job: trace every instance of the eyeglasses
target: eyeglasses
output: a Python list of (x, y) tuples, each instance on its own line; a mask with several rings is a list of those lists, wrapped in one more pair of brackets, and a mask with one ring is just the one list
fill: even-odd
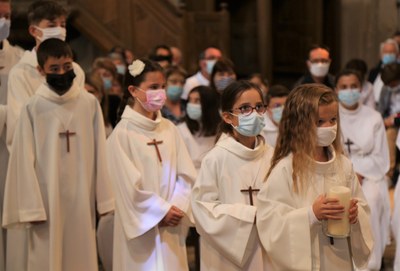
[(253, 107), (249, 105), (243, 105), (237, 108), (234, 108), (230, 111), (231, 113), (236, 110), (236, 111), (240, 111), (241, 114), (245, 115), (249, 115), (254, 111), (252, 110), (256, 110), (257, 113), (262, 114), (266, 111), (266, 106), (263, 104), (258, 104), (254, 107)]

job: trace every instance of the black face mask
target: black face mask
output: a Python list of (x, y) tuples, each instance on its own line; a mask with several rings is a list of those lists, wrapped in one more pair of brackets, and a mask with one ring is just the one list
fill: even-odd
[(76, 76), (72, 68), (71, 70), (63, 74), (46, 74), (46, 80), (51, 89), (55, 92), (60, 96), (61, 96), (67, 92), (71, 87), (73, 83), (73, 81)]

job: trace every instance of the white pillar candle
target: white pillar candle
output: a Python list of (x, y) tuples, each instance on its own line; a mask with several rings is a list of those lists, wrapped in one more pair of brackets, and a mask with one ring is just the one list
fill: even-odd
[(344, 213), (341, 214), (342, 220), (332, 220), (328, 219), (328, 226), (327, 224), (328, 233), (333, 236), (347, 236), (350, 230), (349, 217), (349, 208), (351, 195), (351, 191), (348, 187), (342, 186), (335, 186), (330, 188), (327, 194), (327, 198), (334, 198), (339, 200), (340, 205), (344, 206)]

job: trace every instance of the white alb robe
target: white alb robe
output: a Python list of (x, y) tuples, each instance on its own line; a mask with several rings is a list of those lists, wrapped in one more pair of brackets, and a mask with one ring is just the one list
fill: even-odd
[[(400, 175), (397, 182), (394, 193), (394, 208), (392, 213), (391, 226), (391, 230), (396, 241), (396, 246), (394, 264), (394, 270), (396, 271), (400, 271), (400, 183)], [(400, 149), (400, 133), (398, 133), (396, 144), (397, 148)]]
[(341, 154), (338, 158), (331, 148), (332, 158), (327, 162), (315, 162), (315, 169), (312, 179), (307, 180), (305, 190), (298, 193), (294, 192), (292, 175), (293, 170), (291, 154), (279, 161), (272, 171), (265, 184), (258, 195), (258, 204), (257, 226), (261, 241), (274, 266), (274, 270), (283, 271), (289, 270), (294, 271), (311, 271), (322, 270), (326, 271), (351, 270), (351, 261), (348, 246), (346, 239), (334, 238), (334, 245), (330, 245), (330, 240), (323, 232), (321, 222), (311, 223), (309, 217), (309, 212), (315, 199), (320, 195), (325, 193), (324, 179), (345, 180), (351, 183), (352, 197), (358, 199), (358, 223), (351, 225), (350, 238), (354, 264), (358, 267), (366, 266), (373, 245), (373, 241), (369, 219), (369, 208), (366, 201), (350, 161)]
[(223, 134), (215, 146), (204, 159), (192, 193), (192, 210), (196, 224), (196, 228), (201, 237), (201, 270), (227, 271), (240, 270), (268, 270), (268, 261), (263, 261), (263, 252), (254, 222), (258, 208), (256, 192), (253, 192), (254, 207), (250, 205), (249, 192), (241, 192), (241, 190), (247, 190), (250, 186), (254, 189), (261, 189), (268, 171), (273, 153), (273, 148), (264, 143), (262, 136), (257, 137), (258, 145), (253, 149), (249, 149), (227, 134)]
[(265, 125), (263, 129), (261, 134), (263, 135), (267, 143), (268, 144), (273, 147), (277, 146), (276, 145), (277, 137), (278, 137), (279, 127), (273, 123), (273, 122), (270, 117), (266, 112), (264, 116), (265, 121)]
[[(7, 127), (6, 134), (6, 142), (8, 150), (10, 151), (15, 131), (22, 108), (29, 98), (34, 95), (40, 85), (45, 82), (45, 77), (42, 76), (37, 69), (38, 64), (36, 52), (35, 48), (30, 51), (25, 51), (20, 60), (10, 71), (8, 83), (7, 110), (7, 118), (6, 123)], [(23, 270), (26, 265), (26, 260), (21, 260), (27, 257), (27, 237), (21, 229), (9, 229), (7, 235), (7, 270)], [(73, 68), (76, 75), (74, 82), (80, 86), (83, 91), (84, 89), (84, 73), (79, 64), (73, 63)]]
[(193, 135), (190, 131), (185, 122), (177, 126), (179, 132), (189, 152), (191, 158), (197, 171), (200, 169), (201, 164), (202, 160), (207, 153), (214, 147), (215, 143), (216, 136), (209, 136), (207, 137), (199, 135)]
[[(6, 144), (6, 132), (5, 128), (7, 109), (7, 85), (9, 72), (12, 67), (18, 62), (21, 57), (23, 53), (22, 49), (18, 47), (11, 46), (7, 40), (3, 40), (3, 47), (0, 51), (0, 120), (0, 219), (1, 219), (3, 207), (4, 190), (4, 186), (6, 177), (8, 162), (9, 153)], [(3, 244), (6, 240), (5, 229), (0, 230), (0, 271), (3, 271), (5, 267), (5, 248)]]
[[(42, 84), (34, 95), (22, 109), (21, 116), (17, 127), (11, 152), (5, 191), (3, 226), (7, 228), (19, 227), (27, 231), (28, 248), (27, 265), (23, 270), (37, 271), (98, 271), (95, 231), (96, 210), (100, 215), (114, 210), (114, 199), (106, 162), (104, 122), (101, 109), (95, 97), (75, 85), (61, 97), (48, 88), (47, 84)], [(59, 134), (68, 130), (76, 134), (69, 137), (70, 149), (68, 153), (67, 136)]]
[(376, 110), (364, 105), (361, 104), (354, 110), (345, 109), (342, 105), (339, 105), (339, 111), (341, 122), (342, 138), (343, 148), (349, 157), (353, 164), (354, 171), (364, 177), (362, 184), (362, 188), (366, 199), (371, 209), (371, 223), (375, 244), (367, 267), (372, 270), (379, 270), (381, 266), (381, 260), (385, 251), (386, 245), (390, 243), (390, 199), (386, 178), (386, 174), (389, 169), (390, 160), (387, 139), (384, 125), (382, 117)]
[[(32, 49), (31, 51), (25, 51), (21, 59), (11, 70), (9, 75), (8, 88), (7, 128), (7, 146), (10, 150), (15, 130), (20, 113), (23, 106), (28, 100), (37, 90), (40, 85), (46, 81), (45, 77), (42, 76), (37, 69), (38, 64), (36, 50)], [(74, 82), (83, 89), (84, 89), (85, 76), (83, 70), (77, 63), (73, 62), (73, 68), (76, 75)]]
[[(196, 177), (196, 171), (183, 141), (173, 123), (166, 119), (158, 112), (156, 120), (149, 119), (127, 106), (124, 111), (121, 121), (117, 125), (107, 140), (107, 145), (110, 171), (112, 175), (116, 199), (116, 205), (114, 231), (114, 247), (113, 270), (124, 271), (131, 271), (188, 270), (185, 241), (189, 222), (186, 218), (190, 215), (190, 198), (192, 186)], [(159, 224), (173, 205), (182, 210), (186, 215), (177, 227), (160, 227)], [(162, 142), (158, 147), (162, 161), (160, 162), (154, 145), (147, 145), (154, 139)]]
[(368, 81), (364, 81), (361, 88), (360, 98), (360, 102), (365, 105), (371, 107), (371, 108), (376, 109), (376, 104), (374, 94), (373, 85)]

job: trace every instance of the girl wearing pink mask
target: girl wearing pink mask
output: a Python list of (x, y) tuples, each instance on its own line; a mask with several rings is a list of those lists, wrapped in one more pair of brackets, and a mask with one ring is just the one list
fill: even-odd
[(160, 65), (149, 60), (136, 60), (128, 67), (129, 71), (126, 78), (126, 87), (120, 109), (121, 114), (119, 122), (108, 139), (107, 144), (110, 172), (113, 180), (116, 199), (114, 233), (113, 270), (188, 270), (185, 242), (187, 230), (190, 223), (189, 206), (192, 185), (196, 176), (196, 171), (184, 143), (179, 134), (174, 124), (161, 116), (160, 110), (164, 104), (166, 97), (165, 88), (166, 80)]

